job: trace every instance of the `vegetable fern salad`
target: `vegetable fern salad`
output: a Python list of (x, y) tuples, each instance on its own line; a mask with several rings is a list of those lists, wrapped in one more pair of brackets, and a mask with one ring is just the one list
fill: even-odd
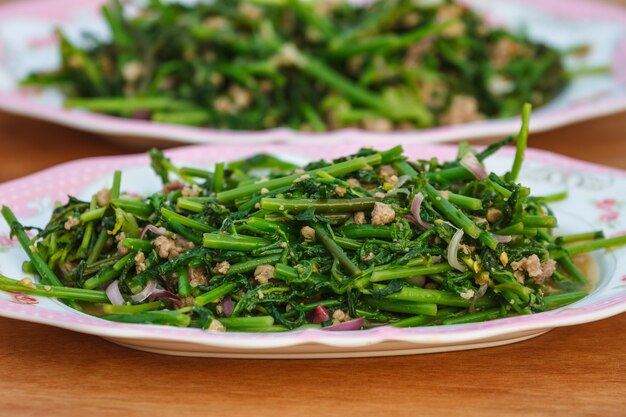
[(194, 126), (251, 130), (285, 127), (306, 131), (322, 131), (353, 127), (379, 131), (415, 129), (517, 115), (525, 101), (537, 107), (549, 102), (567, 85), (569, 78), (561, 62), (565, 53), (504, 29), (489, 27), (482, 17), (458, 2), (406, 0), (378, 1), (359, 7), (345, 1), (263, 0), (237, 0), (202, 2), (191, 6), (158, 0), (150, 0), (143, 9), (113, 1), (101, 10), (111, 36), (106, 41), (91, 35), (76, 43), (59, 31), (61, 64), (55, 72), (31, 74), (23, 83), (33, 86), (58, 86), (66, 93), (65, 106), (123, 117)]
[[(367, 148), (333, 161), (316, 161), (300, 168), (265, 154), (226, 164), (218, 162), (213, 170), (176, 166), (159, 151), (150, 152), (153, 168), (163, 182), (163, 190), (141, 198), (120, 190), (121, 172), (115, 172), (111, 188), (103, 189), (86, 202), (73, 198), (55, 208), (48, 224), (42, 230), (21, 225), (7, 206), (1, 212), (28, 256), (23, 271), (38, 274), (41, 283), (0, 277), (0, 289), (57, 298), (77, 309), (117, 322), (187, 326), (218, 331), (276, 332), (313, 327), (329, 330), (355, 330), (384, 325), (403, 327), (466, 323), (540, 312), (566, 305), (584, 297), (591, 286), (572, 258), (586, 252), (626, 243), (626, 237), (604, 239), (601, 231), (568, 236), (554, 234), (557, 221), (546, 204), (566, 197), (562, 194), (539, 197), (531, 195), (529, 189), (516, 182), (526, 144), (529, 107), (525, 107), (521, 133), (478, 151), (463, 144), (455, 161), (409, 160), (400, 146), (382, 151)], [(516, 138), (517, 151), (511, 171), (503, 175), (486, 172), (482, 161)], [(32, 239), (27, 236), (27, 229), (38, 231)]]

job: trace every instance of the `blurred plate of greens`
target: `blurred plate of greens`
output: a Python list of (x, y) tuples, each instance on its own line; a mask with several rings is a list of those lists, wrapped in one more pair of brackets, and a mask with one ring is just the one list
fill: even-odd
[(358, 139), (433, 142), (480, 138), (515, 132), (515, 118), (525, 101), (535, 105), (534, 131), (541, 131), (626, 109), (626, 9), (580, 0), (521, 1), (471, 0), (462, 2), (421, 0), (359, 2), (290, 0), (184, 1), (27, 0), (0, 6), (0, 109), (106, 135), (186, 142), (296, 142), (308, 139), (328, 143)]

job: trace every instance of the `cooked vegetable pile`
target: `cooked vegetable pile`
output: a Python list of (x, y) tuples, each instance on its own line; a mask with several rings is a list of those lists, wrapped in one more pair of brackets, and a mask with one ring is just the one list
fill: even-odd
[(385, 0), (361, 8), (342, 1), (267, 0), (219, 0), (187, 6), (174, 2), (150, 0), (144, 9), (127, 10), (116, 0), (101, 10), (112, 36), (106, 41), (90, 36), (78, 46), (60, 32), (62, 65), (55, 72), (31, 74), (24, 82), (29, 85), (62, 87), (68, 97), (64, 105), (118, 116), (185, 125), (251, 130), (288, 126), (303, 131), (323, 131), (353, 126), (378, 131), (421, 128), (517, 115), (526, 101), (537, 107), (549, 102), (569, 82), (558, 51), (503, 29), (490, 27), (474, 11), (453, 1)]
[(354, 330), (386, 324), (399, 327), (465, 323), (539, 312), (571, 303), (585, 296), (590, 284), (571, 258), (582, 253), (626, 243), (626, 236), (604, 240), (601, 232), (556, 237), (553, 231), (558, 222), (545, 203), (566, 197), (562, 194), (545, 197), (530, 196), (530, 190), (516, 182), (526, 144), (529, 108), (525, 108), (522, 129), (517, 138), (517, 152), (511, 171), (502, 176), (486, 172), (481, 162), (514, 139), (510, 137), (479, 152), (463, 144), (455, 161), (443, 162), (436, 159), (410, 161), (399, 146), (382, 152), (368, 148), (331, 162), (317, 161), (300, 168), (265, 154), (236, 162), (216, 164), (214, 171), (176, 166), (159, 151), (151, 151), (152, 166), (163, 181), (163, 191), (144, 197), (131, 196), (120, 191), (121, 173), (116, 171), (111, 189), (103, 189), (86, 202), (73, 198), (55, 209), (48, 224), (31, 239), (7, 206), (1, 211), (29, 258), (23, 270), (39, 274), (41, 285), (27, 278), (19, 282), (1, 276), (0, 289), (58, 298), (72, 306), (113, 321), (199, 327), (204, 329), (265, 332), (318, 327), (330, 330)]

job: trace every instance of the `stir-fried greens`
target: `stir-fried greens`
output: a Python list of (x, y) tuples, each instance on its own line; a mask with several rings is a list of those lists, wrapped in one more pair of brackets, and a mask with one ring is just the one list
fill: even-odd
[(205, 329), (265, 332), (318, 326), (331, 330), (353, 330), (386, 324), (399, 327), (464, 323), (541, 312), (573, 302), (585, 296), (589, 283), (572, 258), (582, 253), (626, 243), (626, 237), (603, 239), (602, 232), (557, 237), (553, 232), (558, 223), (545, 202), (565, 197), (561, 195), (542, 197), (530, 196), (530, 190), (516, 181), (526, 144), (529, 110), (527, 106), (517, 141), (517, 151), (512, 170), (504, 175), (486, 172), (482, 161), (516, 138), (511, 137), (479, 151), (463, 144), (455, 161), (409, 160), (400, 146), (384, 151), (363, 148), (355, 154), (329, 162), (317, 161), (300, 168), (264, 154), (228, 164), (218, 163), (211, 172), (202, 168), (176, 167), (161, 151), (150, 151), (152, 166), (163, 182), (163, 190), (148, 196), (133, 196), (120, 191), (121, 172), (115, 172), (112, 187), (99, 191), (89, 202), (73, 198), (55, 208), (49, 223), (31, 239), (8, 207), (1, 211), (30, 260), (24, 264), (24, 271), (39, 274), (41, 285), (27, 278), (19, 282), (1, 276), (0, 289), (59, 298), (70, 305), (113, 321), (191, 326)]
[(24, 82), (29, 85), (62, 87), (68, 97), (64, 105), (118, 116), (187, 125), (252, 130), (285, 126), (300, 130), (321, 131), (354, 126), (377, 131), (421, 128), (517, 115), (526, 101), (537, 107), (549, 102), (568, 82), (560, 51), (501, 28), (489, 27), (481, 17), (467, 7), (454, 1), (387, 0), (359, 6), (343, 1), (268, 0), (219, 0), (189, 5), (159, 0), (149, 0), (144, 8), (127, 10), (116, 0), (101, 9), (111, 35), (106, 41), (89, 35), (79, 46), (59, 31), (62, 66), (54, 72), (31, 74)]

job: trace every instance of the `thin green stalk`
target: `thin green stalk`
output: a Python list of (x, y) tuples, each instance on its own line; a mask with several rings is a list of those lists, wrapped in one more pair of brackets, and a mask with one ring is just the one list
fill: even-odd
[(532, 199), (538, 202), (546, 204), (551, 203), (552, 203), (564, 200), (568, 197), (568, 193), (567, 191), (563, 191), (561, 192), (543, 196), (533, 197)]
[(191, 294), (192, 288), (190, 284), (188, 269), (185, 267), (178, 269), (178, 295), (182, 298), (186, 298)]
[(478, 239), (490, 248), (495, 250), (499, 242), (490, 234), (482, 230), (459, 209), (446, 199), (430, 184), (425, 184), (424, 188), (428, 196), (430, 201), (436, 209), (440, 211), (442, 215), (452, 222), (456, 226), (463, 229), (469, 236), (475, 239)]
[(27, 235), (22, 224), (17, 219), (12, 211), (6, 206), (2, 206), (2, 214), (10, 228), (13, 235), (17, 238), (20, 245), (30, 259), (41, 278), (42, 283), (52, 285), (60, 286), (62, 285), (60, 281), (48, 265), (34, 247), (31, 247), (31, 240)]
[(223, 190), (224, 184), (224, 172), (225, 166), (223, 162), (218, 162), (220, 163), (216, 163), (215, 168), (213, 179), (213, 190), (214, 192), (219, 193)]
[(482, 205), (482, 201), (479, 199), (449, 192), (448, 191), (447, 196), (448, 201), (458, 206), (468, 210), (481, 210), (483, 206)]
[(109, 236), (107, 229), (103, 227), (100, 232), (92, 249), (87, 259), (87, 263), (90, 264), (94, 263), (99, 257), (106, 243)]
[(115, 314), (102, 316), (101, 318), (106, 320), (118, 322), (140, 324), (150, 324), (173, 325), (183, 327), (187, 327), (191, 322), (191, 317), (188, 315), (180, 313), (176, 311), (147, 311), (142, 313), (126, 314)]
[(0, 290), (7, 291), (17, 291), (29, 294), (43, 296), (53, 298), (101, 303), (106, 303), (109, 301), (104, 291), (98, 291), (76, 288), (65, 287), (61, 285), (50, 285), (34, 284), (31, 286), (22, 285), (17, 281), (0, 274)]
[(385, 299), (378, 299), (371, 297), (364, 297), (363, 301), (369, 305), (384, 311), (394, 312), (407, 314), (431, 316), (436, 316), (437, 312), (437, 305), (433, 303), (418, 303)]
[(122, 242), (123, 246), (130, 249), (134, 251), (150, 252), (153, 248), (152, 242), (146, 240), (134, 238), (125, 238)]
[(237, 263), (231, 266), (228, 271), (227, 275), (238, 274), (254, 271), (258, 266), (263, 265), (273, 265), (281, 260), (281, 254), (276, 254), (258, 258), (254, 258), (247, 261)]
[(319, 223), (314, 223), (310, 226), (314, 227), (316, 240), (320, 242), (328, 251), (350, 275), (357, 275), (361, 273), (360, 269), (354, 264), (343, 250), (331, 237), (323, 224)]
[(373, 198), (335, 199), (320, 200), (308, 199), (292, 199), (270, 198), (263, 198), (261, 201), (261, 209), (268, 211), (277, 211), (300, 212), (304, 211), (312, 207), (319, 213), (332, 212), (347, 212), (371, 210), (377, 200)]
[(557, 221), (556, 217), (552, 216), (544, 215), (546, 216), (538, 215), (526, 215), (521, 218), (521, 222), (522, 222), (525, 228), (552, 228), (557, 227)]
[(111, 195), (110, 200), (118, 199), (120, 195), (121, 189), (121, 175), (122, 175), (121, 171), (117, 170), (114, 172), (113, 179), (113, 183), (111, 189)]
[(205, 205), (199, 202), (193, 201), (187, 198), (179, 198), (177, 201), (177, 206), (178, 210), (184, 210), (191, 211), (197, 213), (201, 213), (204, 209)]
[(516, 153), (511, 171), (508, 176), (509, 181), (516, 181), (522, 166), (525, 150), (527, 146), (527, 142), (529, 131), (530, 114), (532, 109), (532, 105), (528, 103), (525, 103), (522, 109), (522, 125), (520, 131), (516, 137)]
[(212, 290), (205, 293), (195, 298), (195, 304), (202, 306), (211, 302), (219, 301), (220, 298), (225, 296), (231, 293), (237, 288), (237, 284), (230, 282), (221, 285)]
[(372, 273), (370, 280), (372, 282), (376, 282), (407, 278), (418, 276), (426, 276), (446, 272), (452, 270), (452, 267), (447, 263), (440, 263), (432, 265), (411, 267), (405, 267), (376, 271)]
[(568, 235), (560, 236), (556, 237), (556, 243), (561, 244), (574, 243), (582, 241), (602, 239), (605, 237), (604, 233), (601, 229), (596, 231), (588, 232)]
[(248, 196), (260, 191), (264, 188), (271, 191), (277, 188), (289, 186), (296, 180), (307, 175), (312, 178), (317, 172), (322, 171), (326, 172), (334, 176), (341, 176), (358, 170), (368, 165), (379, 165), (382, 159), (381, 153), (363, 157), (357, 158), (318, 169), (305, 172), (302, 174), (295, 174), (279, 178), (238, 187), (230, 190), (223, 191), (217, 194), (217, 201), (220, 203), (225, 203)]
[(626, 235), (625, 235), (604, 239), (590, 241), (573, 245), (567, 247), (568, 252), (573, 256), (578, 254), (590, 252), (597, 250), (611, 248), (619, 246), (626, 245)]
[(100, 270), (97, 275), (86, 280), (83, 285), (83, 288), (88, 289), (94, 289), (111, 282), (121, 273), (123, 269), (130, 267), (134, 263), (134, 259), (136, 255), (136, 252), (131, 252), (126, 255), (117, 261), (111, 266)]
[(571, 258), (571, 257), (566, 255), (562, 257), (557, 260), (558, 264), (573, 278), (580, 284), (585, 285), (589, 283), (586, 277), (575, 264)]
[(361, 248), (362, 243), (354, 240), (338, 236), (335, 236), (334, 240), (341, 248), (355, 251)]
[(211, 232), (215, 230), (214, 228), (208, 225), (192, 219), (177, 213), (169, 209), (162, 207), (161, 210), (161, 215), (169, 222), (175, 222), (201, 232)]
[(255, 237), (240, 235), (228, 235), (213, 233), (205, 233), (203, 237), (203, 246), (207, 248), (226, 250), (250, 251), (258, 248), (259, 249), (272, 243), (260, 237)]
[(150, 303), (131, 305), (116, 305), (106, 304), (102, 306), (103, 312), (107, 314), (134, 314), (141, 313), (149, 311), (156, 310), (162, 307), (163, 305), (160, 301), (148, 302)]
[(217, 319), (227, 328), (245, 328), (268, 327), (274, 325), (274, 318), (271, 316), (256, 316), (252, 317), (243, 317), (221, 318)]
[(101, 219), (105, 215), (107, 208), (108, 207), (103, 207), (101, 208), (91, 209), (82, 213), (79, 217), (81, 223), (86, 223)]
[[(82, 239), (81, 244), (78, 251), (81, 257), (85, 257), (85, 252), (87, 251), (93, 235), (94, 223), (90, 222), (85, 228), (85, 232)], [(94, 195), (91, 199), (90, 205), (89, 209), (95, 209), (97, 206), (96, 196)]]
[(446, 291), (427, 289), (416, 287), (411, 287), (405, 286), (398, 292), (385, 297), (390, 300), (407, 301), (418, 303), (430, 303), (449, 306), (469, 308), (474, 303), (475, 308), (481, 308), (493, 306), (495, 302), (490, 298), (486, 297), (482, 297), (474, 301), (471, 299), (465, 299), (454, 293)]
[(569, 292), (557, 294), (546, 295), (544, 298), (544, 303), (547, 310), (551, 310), (567, 305), (571, 304), (582, 299), (588, 295), (585, 291), (575, 291), (573, 292)]
[(448, 325), (457, 324), (461, 324), (479, 322), (491, 320), (501, 317), (502, 312), (500, 308), (493, 308), (482, 311), (467, 314), (455, 317), (451, 317), (442, 321), (443, 324)]
[(391, 227), (384, 225), (367, 225), (369, 224), (361, 225), (352, 224), (350, 225), (344, 226), (341, 230), (346, 238), (353, 239), (368, 239), (377, 238), (388, 239), (392, 238), (392, 234)]
[(147, 218), (154, 212), (154, 208), (152, 205), (145, 203), (128, 199), (112, 199), (110, 204), (123, 210), (126, 212), (131, 213), (138, 216), (142, 218)]

